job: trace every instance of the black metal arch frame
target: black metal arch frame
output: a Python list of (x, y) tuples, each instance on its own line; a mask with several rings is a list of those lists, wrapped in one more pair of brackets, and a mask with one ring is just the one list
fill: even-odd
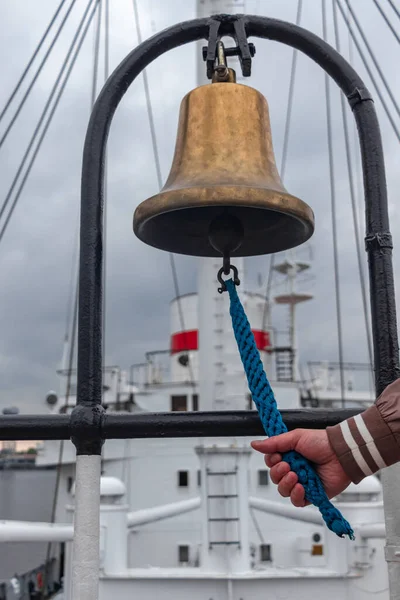
[[(103, 441), (108, 438), (228, 436), (262, 435), (263, 431), (257, 415), (252, 411), (206, 413), (129, 415), (107, 414), (101, 405), (102, 393), (102, 283), (104, 168), (107, 137), (115, 110), (130, 85), (146, 66), (162, 54), (180, 45), (203, 39), (210, 40), (220, 36), (232, 36), (242, 49), (241, 60), (243, 69), (249, 73), (251, 57), (246, 38), (252, 36), (281, 42), (303, 52), (322, 67), (336, 82), (348, 99), (357, 124), (362, 160), (366, 214), (366, 250), (368, 255), (376, 395), (400, 375), (392, 257), (392, 244), (389, 226), (384, 161), (379, 127), (372, 99), (362, 80), (349, 64), (332, 47), (315, 35), (296, 25), (265, 17), (242, 15), (219, 15), (214, 17), (187, 21), (168, 28), (142, 43), (125, 58), (107, 81), (94, 106), (87, 131), (83, 157), (81, 203), (79, 306), (78, 341), (78, 383), (77, 404), (71, 415), (37, 416), (3, 416), (0, 420), (0, 439), (72, 439), (79, 454), (100, 454)], [(289, 428), (304, 427), (323, 428), (356, 414), (358, 410), (318, 411), (283, 411), (283, 416)]]

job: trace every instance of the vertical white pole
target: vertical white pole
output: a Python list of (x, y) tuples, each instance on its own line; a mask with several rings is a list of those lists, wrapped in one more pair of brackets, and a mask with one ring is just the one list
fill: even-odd
[(221, 326), (218, 317), (218, 308), (221, 301), (217, 290), (218, 286), (216, 277), (218, 270), (222, 264), (222, 260), (202, 257), (199, 261), (198, 270), (198, 307), (199, 341), (199, 409), (203, 411), (211, 411), (216, 409), (216, 400), (219, 395), (216, 382), (217, 376), (217, 365), (220, 359), (220, 332)]
[[(199, 346), (199, 409), (203, 411), (216, 410), (215, 399), (218, 394), (216, 387), (217, 364), (219, 359), (217, 339), (219, 326), (217, 314), (217, 308), (220, 301), (216, 283), (216, 275), (223, 261), (215, 258), (200, 258), (198, 266), (198, 290), (199, 300), (198, 304)], [(205, 85), (210, 83), (206, 76), (206, 65), (202, 58), (202, 46), (206, 45), (203, 40), (197, 44), (196, 56), (197, 64), (197, 85)], [(197, 0), (197, 18), (209, 16), (214, 12), (220, 12), (220, 6), (209, 6), (209, 2), (204, 2)], [(218, 2), (212, 3), (218, 5)]]
[(100, 491), (101, 455), (78, 455), (76, 463), (75, 507), (72, 567), (72, 600), (98, 600), (99, 570), (100, 510)]
[[(203, 258), (199, 260), (198, 290), (199, 306), (198, 318), (199, 330), (199, 408), (203, 411), (244, 409), (246, 390), (245, 378), (236, 346), (229, 317), (229, 304), (225, 293), (222, 298), (218, 291), (217, 274), (222, 265), (222, 258)], [(239, 12), (244, 12), (244, 1), (237, 1), (232, 12), (232, 0), (197, 0), (196, 12), (198, 18), (209, 17), (213, 14)], [(211, 83), (206, 77), (206, 65), (202, 57), (202, 48), (205, 44), (204, 40), (198, 43), (196, 58), (197, 62), (197, 85), (205, 85)], [(233, 356), (235, 358), (229, 370), (236, 370), (235, 383), (231, 382), (237, 391), (232, 394), (232, 389), (227, 389), (225, 383), (225, 369), (228, 359), (230, 363)], [(239, 277), (242, 283), (238, 291), (243, 290), (244, 268), (244, 260), (240, 258), (235, 258), (231, 261), (239, 269)], [(229, 59), (229, 65), (240, 75), (239, 60), (235, 57)], [(227, 350), (229, 345), (230, 351), (230, 356), (222, 354), (223, 349)], [(242, 373), (241, 379), (237, 375), (238, 371)], [(228, 314), (228, 319), (223, 317)]]

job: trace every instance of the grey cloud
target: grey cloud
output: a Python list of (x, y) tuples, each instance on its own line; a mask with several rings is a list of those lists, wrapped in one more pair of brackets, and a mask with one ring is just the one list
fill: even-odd
[[(79, 205), (81, 154), (89, 111), (93, 38), (89, 36), (60, 107), (0, 249), (1, 288), (0, 300), (0, 332), (1, 403), (23, 402), (27, 406), (57, 385), (55, 373), (61, 357), (72, 265), (73, 245)], [(168, 255), (143, 245), (132, 233), (132, 217), (135, 205), (158, 190), (141, 76), (128, 92), (114, 118), (109, 141), (109, 164), (107, 250), (107, 321), (106, 338), (108, 362), (125, 366), (141, 360), (145, 351), (167, 347), (169, 331), (169, 302), (174, 295)], [(316, 299), (298, 308), (299, 340), (303, 359), (336, 359), (337, 355), (325, 107), (324, 78), (319, 67), (300, 55), (299, 60), (285, 185), (291, 192), (305, 199), (315, 209), (317, 228), (312, 241), (314, 280), (300, 287), (311, 290)], [(367, 356), (347, 181), (338, 91), (332, 83), (336, 180), (338, 206), (342, 301), (346, 360), (365, 361)], [(195, 46), (188, 50), (176, 49), (149, 67), (149, 78), (164, 179), (169, 171), (174, 146), (180, 99), (196, 85)], [(52, 2), (42, 0), (40, 12), (31, 3), (14, 2), (1, 12), (0, 52), (12, 54), (10, 60), (2, 61), (1, 107), (54, 9)], [(268, 97), (276, 158), (280, 165), (292, 50), (271, 42), (258, 41), (253, 76), (249, 82)], [(38, 117), (77, 21), (76, 17), (22, 114), (21, 121), (0, 153), (0, 197), (4, 197), (35, 121)], [(399, 52), (372, 5), (359, 15), (396, 95), (400, 97), (399, 83), (395, 70), (398, 61), (387, 59)], [(194, 3), (173, 1), (153, 3), (139, 3), (144, 38), (151, 35), (154, 21), (157, 30), (194, 15)], [(114, 67), (137, 42), (129, 1), (112, 5), (111, 63)], [(377, 102), (387, 160), (393, 234), (400, 230), (400, 214), (395, 204), (398, 186), (398, 145)], [(297, 3), (248, 1), (248, 13), (258, 12), (294, 21)], [(176, 256), (180, 288), (182, 293), (195, 289), (197, 262), (194, 258)], [(321, 34), (321, 16), (314, 2), (304, 2), (303, 25)], [(246, 260), (248, 282), (255, 284), (258, 271), (266, 277), (268, 262), (265, 257)], [(273, 309), (279, 327), (287, 321), (283, 310)], [(398, 252), (395, 248), (396, 275), (400, 276)], [(343, 48), (347, 54), (347, 40), (343, 34)], [(364, 77), (364, 70), (356, 58), (356, 65)]]

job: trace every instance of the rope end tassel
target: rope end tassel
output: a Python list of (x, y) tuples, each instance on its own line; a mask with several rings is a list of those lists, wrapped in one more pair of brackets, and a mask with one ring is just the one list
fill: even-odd
[[(234, 332), (240, 355), (246, 374), (248, 385), (265, 431), (268, 437), (279, 435), (288, 431), (279, 412), (273, 391), (265, 373), (249, 322), (237, 293), (234, 281), (230, 279), (224, 282), (230, 297), (230, 312)], [(296, 451), (291, 451), (284, 454), (283, 458), (297, 475), (299, 482), (304, 486), (306, 499), (318, 508), (328, 528), (341, 538), (348, 536), (351, 540), (355, 539), (353, 529), (341, 513), (330, 501), (327, 496), (322, 483), (311, 463)]]

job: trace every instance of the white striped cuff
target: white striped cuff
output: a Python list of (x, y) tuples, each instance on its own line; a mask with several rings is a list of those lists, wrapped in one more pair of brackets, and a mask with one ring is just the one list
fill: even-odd
[(346, 443), (351, 451), (353, 457), (358, 466), (364, 474), (366, 476), (373, 474), (367, 463), (363, 457), (359, 448), (350, 430), (349, 425), (347, 421), (343, 421), (340, 425), (341, 431), (344, 439)]

